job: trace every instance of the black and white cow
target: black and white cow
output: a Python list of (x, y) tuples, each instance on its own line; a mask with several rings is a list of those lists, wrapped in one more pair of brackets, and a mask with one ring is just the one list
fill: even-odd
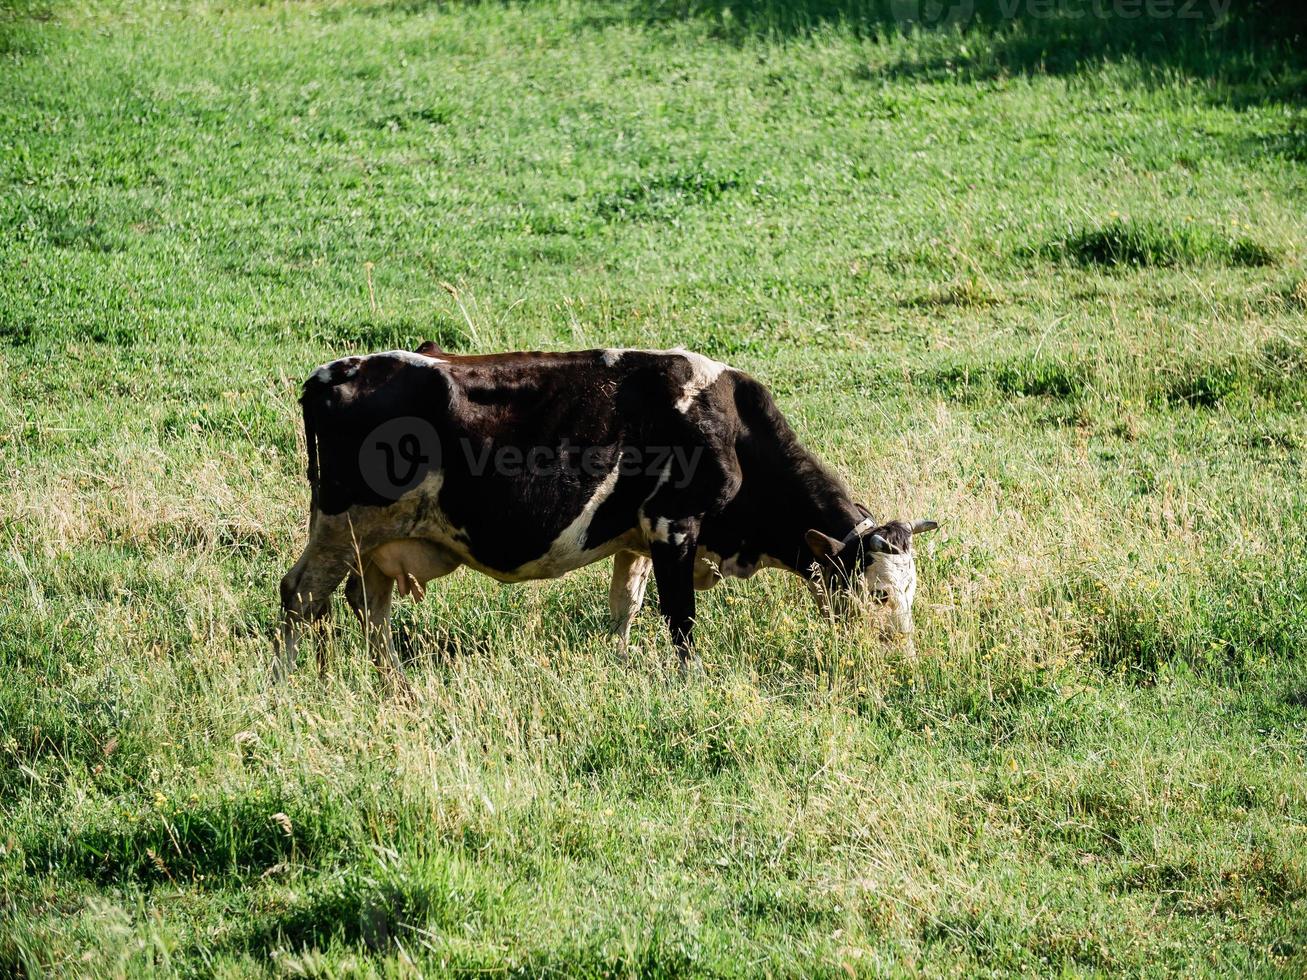
[(305, 383), (302, 398), (312, 497), (308, 546), (282, 581), (281, 671), (294, 668), (299, 627), (326, 614), (332, 592), (348, 577), (348, 600), (364, 622), (377, 664), (401, 679), (389, 627), (392, 592), (422, 598), (426, 583), (465, 565), (503, 582), (553, 578), (605, 558), (615, 558), (609, 599), (613, 631), (625, 642), (652, 571), (660, 607), (683, 666), (691, 656), (696, 593), (723, 577), (749, 577), (761, 568), (783, 568), (806, 578), (823, 610), (852, 616), (866, 597), (889, 605), (891, 629), (909, 632), (916, 581), (912, 535), (935, 528), (934, 521), (876, 523), (837, 476), (801, 446), (764, 385), (748, 375), (688, 350), (608, 349), (566, 353), (510, 353), (480, 356), (447, 355), (428, 342), (415, 352), (395, 351), (338, 359), (319, 368)]

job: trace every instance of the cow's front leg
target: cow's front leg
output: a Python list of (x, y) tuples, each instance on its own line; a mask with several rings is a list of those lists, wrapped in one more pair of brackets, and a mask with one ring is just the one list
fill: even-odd
[(631, 625), (643, 602), (649, 576), (652, 570), (652, 563), (648, 557), (629, 551), (620, 551), (614, 557), (613, 574), (609, 595), (610, 615), (610, 632), (618, 638), (619, 648), (624, 652), (628, 649)]
[(695, 559), (697, 544), (697, 522), (659, 520), (653, 522), (653, 533), (649, 544), (654, 575), (657, 586), (660, 611), (667, 625), (679, 658), (679, 667), (684, 674), (693, 660), (693, 629), (695, 614)]

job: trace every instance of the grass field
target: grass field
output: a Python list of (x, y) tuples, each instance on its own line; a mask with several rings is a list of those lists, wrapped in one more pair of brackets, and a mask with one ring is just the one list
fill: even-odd
[[(1307, 963), (1307, 51), (1262, 14), (1223, 20), (1003, 17), (985, 0), (965, 29), (915, 30), (869, 4), (627, 0), (532, 3), (21, 1), (0, 16), (0, 977), (184, 975), (834, 976), (1043, 973), (1304, 975)], [(642, 654), (621, 667), (605, 634), (606, 563), (555, 583), (506, 588), (464, 570), (399, 612), (417, 705), (388, 699), (346, 617), (325, 643), (332, 665), (270, 693), (266, 681), (278, 580), (304, 542), (307, 500), (296, 388), (318, 362), (430, 338), (459, 351), (685, 344), (766, 380), (806, 443), (842, 471), (877, 515), (938, 518), (943, 528), (922, 543), (915, 651), (822, 625), (797, 579), (764, 575), (701, 595), (698, 635), (706, 676), (681, 684), (653, 609), (636, 621)]]

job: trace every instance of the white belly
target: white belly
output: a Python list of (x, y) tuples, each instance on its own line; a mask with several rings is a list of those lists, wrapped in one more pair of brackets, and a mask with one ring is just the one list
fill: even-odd
[(638, 531), (634, 531), (591, 549), (560, 547), (557, 539), (547, 553), (510, 571), (505, 571), (485, 568), (470, 558), (466, 561), (470, 566), (499, 581), (508, 583), (544, 579), (557, 578), (577, 569), (612, 556), (619, 551), (628, 550), (647, 553), (643, 537)]
[(702, 590), (710, 588), (719, 581), (728, 578), (748, 579), (762, 568), (782, 567), (780, 563), (764, 555), (755, 563), (749, 563), (741, 560), (739, 554), (724, 557), (708, 549), (701, 547), (696, 551), (695, 580), (695, 589)]

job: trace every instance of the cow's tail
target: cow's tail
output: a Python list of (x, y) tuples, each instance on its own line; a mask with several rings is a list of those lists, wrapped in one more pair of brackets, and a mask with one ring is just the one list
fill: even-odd
[(320, 499), (321, 478), (317, 432), (309, 387), (307, 384), (300, 400), (302, 410), (307, 458), (306, 476), (310, 487), (310, 512), (309, 525), (311, 533), (317, 516)]

